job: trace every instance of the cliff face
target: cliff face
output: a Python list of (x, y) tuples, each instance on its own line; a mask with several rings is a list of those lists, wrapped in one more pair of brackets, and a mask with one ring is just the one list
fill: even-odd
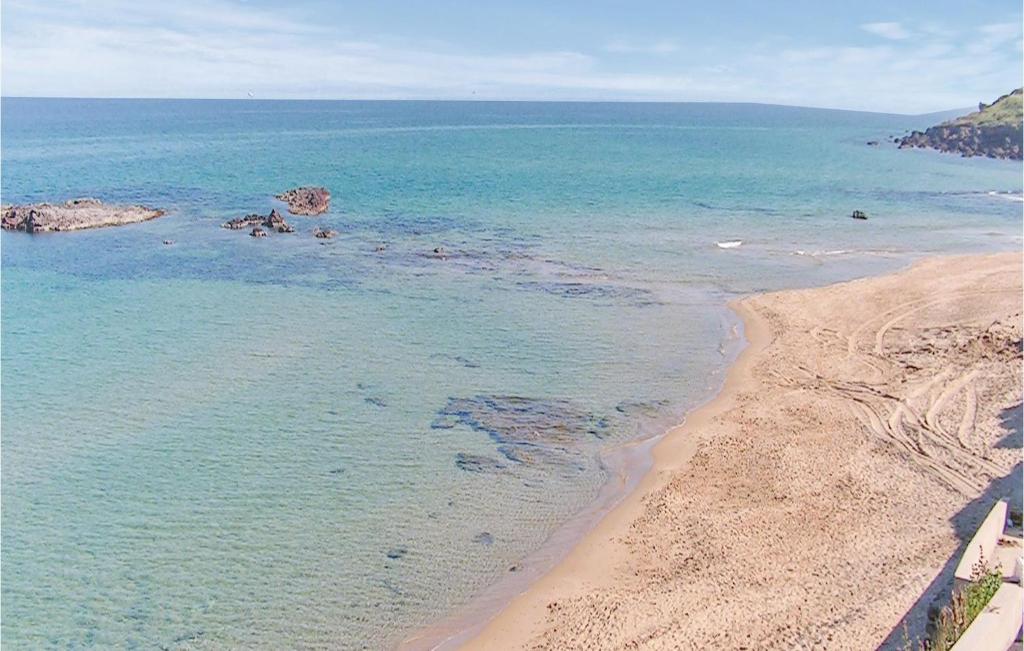
[(1022, 124), (1024, 117), (1022, 110), (1022, 89), (1003, 96), (990, 105), (979, 104), (979, 111), (921, 131), (915, 131), (899, 141), (899, 148), (925, 147), (951, 153), (958, 153), (964, 156), (983, 156), (1006, 159), (1022, 160)]

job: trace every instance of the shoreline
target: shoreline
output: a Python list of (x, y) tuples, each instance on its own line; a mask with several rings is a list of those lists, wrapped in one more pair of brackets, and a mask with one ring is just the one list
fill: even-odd
[(711, 376), (717, 380), (695, 406), (683, 413), (683, 421), (658, 432), (620, 443), (600, 451), (599, 458), (608, 475), (596, 498), (585, 506), (569, 520), (559, 525), (543, 543), (516, 563), (517, 571), (507, 573), (453, 612), (441, 619), (416, 629), (400, 641), (396, 648), (403, 651), (429, 650), (446, 651), (457, 649), (479, 635), (491, 621), (507, 608), (511, 602), (563, 563), (582, 541), (592, 533), (607, 516), (635, 493), (649, 476), (654, 465), (654, 449), (675, 430), (681, 428), (696, 412), (709, 406), (718, 399), (739, 359), (750, 346), (745, 335), (747, 324), (737, 308), (741, 298), (728, 301), (721, 309), (730, 321), (727, 335), (720, 344), (725, 363)]
[(621, 490), (616, 498), (610, 502), (599, 501), (585, 508), (587, 526), (580, 531), (578, 517), (560, 527), (530, 559), (553, 544), (557, 546), (560, 532), (565, 537), (564, 529), (575, 530), (576, 534), (545, 569), (541, 568), (523, 588), (512, 594), (505, 593), (499, 597), (500, 603), (491, 602), (487, 618), (453, 630), (443, 639), (417, 634), (403, 641), (399, 649), (430, 649), (434, 651), (451, 651), (455, 649), (492, 648), (496, 640), (502, 640), (503, 632), (487, 633), (496, 620), (512, 610), (523, 597), (540, 590), (547, 580), (573, 571), (572, 560), (595, 537), (621, 526), (634, 501), (640, 500), (656, 483), (663, 472), (685, 466), (699, 447), (699, 437), (687, 437), (689, 429), (698, 427), (731, 405), (732, 393), (747, 387), (749, 368), (770, 340), (766, 322), (744, 305), (745, 297), (728, 301), (727, 306), (737, 316), (741, 348), (726, 368), (725, 377), (715, 392), (684, 415), (683, 421), (654, 436), (619, 446), (635, 450), (633, 475), (628, 482), (621, 482)]
[[(571, 603), (569, 611), (561, 612), (566, 602), (585, 601), (597, 592), (615, 592), (623, 581), (613, 578), (614, 571), (630, 564), (628, 555), (623, 550), (623, 539), (636, 534), (637, 522), (649, 515), (651, 496), (667, 490), (670, 484), (691, 468), (692, 459), (723, 433), (715, 432), (716, 420), (744, 406), (745, 394), (764, 388), (764, 379), (755, 372), (781, 336), (773, 315), (766, 313), (765, 303), (775, 299), (816, 293), (862, 291), (881, 283), (899, 283), (929, 267), (969, 267), (984, 263), (1019, 269), (1019, 253), (986, 255), (926, 257), (895, 273), (869, 277), (814, 289), (792, 290), (754, 295), (729, 302), (729, 307), (740, 317), (746, 344), (729, 368), (720, 389), (710, 400), (687, 413), (684, 422), (647, 441), (632, 445), (639, 451), (649, 448), (649, 470), (634, 479), (632, 487), (609, 506), (550, 569), (534, 577), (503, 605), (491, 603), (491, 616), (462, 627), (466, 619), (449, 619), (405, 640), (400, 648), (521, 648), (528, 645), (543, 648), (559, 648), (567, 643), (600, 642), (611, 647), (616, 643), (596, 630), (593, 608)], [(934, 574), (913, 580), (912, 587), (904, 586), (899, 596), (905, 602), (909, 593), (916, 599), (924, 593), (925, 583), (939, 581)], [(617, 600), (611, 612), (634, 608), (633, 598)], [(630, 625), (651, 615), (634, 612), (624, 620)], [(921, 629), (920, 612), (907, 612), (916, 617), (914, 630)], [(793, 639), (791, 633), (779, 632), (777, 640)], [(927, 567), (917, 568), (917, 574), (927, 573)], [(660, 622), (678, 628), (678, 622)], [(586, 624), (574, 628), (575, 620)], [(630, 541), (634, 547), (644, 541)], [(900, 621), (888, 622), (894, 628)], [(714, 512), (707, 517), (722, 517)]]

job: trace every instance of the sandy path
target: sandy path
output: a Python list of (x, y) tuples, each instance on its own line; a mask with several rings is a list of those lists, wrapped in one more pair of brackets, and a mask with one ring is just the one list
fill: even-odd
[(655, 449), (655, 466), (635, 493), (614, 510), (549, 574), (516, 599), (467, 648), (594, 649), (724, 648), (729, 649), (797, 648), (870, 649), (882, 643), (910, 610), (912, 632), (922, 627), (921, 593), (943, 591), (940, 572), (965, 537), (964, 521), (980, 520), (994, 496), (986, 492), (992, 480), (1020, 470), (1020, 442), (1007, 443), (999, 415), (1021, 401), (1021, 254), (929, 259), (902, 273), (811, 290), (782, 292), (750, 298), (738, 304), (751, 344), (731, 371), (723, 393), (671, 432)]

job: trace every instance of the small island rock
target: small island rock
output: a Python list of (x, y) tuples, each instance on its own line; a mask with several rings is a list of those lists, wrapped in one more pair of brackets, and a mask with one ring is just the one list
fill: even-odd
[(0, 227), (7, 230), (20, 230), (29, 233), (73, 231), (84, 229), (123, 225), (150, 220), (164, 215), (165, 211), (138, 205), (121, 205), (105, 204), (97, 199), (84, 198), (69, 200), (62, 204), (50, 204), (46, 203), (16, 206), (3, 206)]
[(293, 214), (311, 216), (322, 214), (328, 210), (331, 194), (325, 187), (299, 187), (275, 196), (280, 200), (286, 202), (289, 212)]

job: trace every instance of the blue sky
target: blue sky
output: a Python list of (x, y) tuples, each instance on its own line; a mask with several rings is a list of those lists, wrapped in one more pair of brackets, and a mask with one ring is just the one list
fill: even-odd
[(2, 93), (8, 96), (193, 97), (344, 98), (745, 101), (912, 113), (971, 106), (1022, 85), (1021, 5), (1019, 0), (957, 1), (756, 2), (724, 0), (697, 2), (542, 2), (372, 1), (352, 2), (252, 0), (2, 0)]

